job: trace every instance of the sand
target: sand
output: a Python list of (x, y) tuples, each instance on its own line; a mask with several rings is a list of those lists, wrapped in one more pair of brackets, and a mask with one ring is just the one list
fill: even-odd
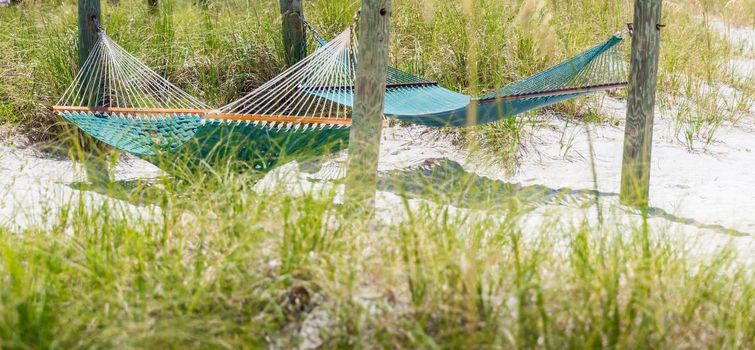
[[(19, 147), (17, 137), (14, 142), (7, 140), (0, 142), (0, 197), (4, 198), (0, 204), (0, 225), (19, 232), (28, 229), (39, 228), (43, 229), (56, 223), (62, 211), (68, 208), (82, 206), (91, 212), (107, 206), (116, 215), (133, 218), (134, 220), (160, 218), (158, 207), (141, 207), (103, 195), (95, 191), (81, 191), (76, 186), (87, 179), (82, 168), (68, 159), (55, 159), (39, 151), (33, 146)], [(124, 155), (116, 166), (115, 173), (115, 180), (126, 180), (152, 178), (163, 175), (158, 169), (149, 163), (132, 156)]]

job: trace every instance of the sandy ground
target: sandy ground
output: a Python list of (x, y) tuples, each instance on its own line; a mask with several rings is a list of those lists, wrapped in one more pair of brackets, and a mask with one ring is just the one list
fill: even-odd
[[(654, 141), (651, 186), (652, 225), (666, 232), (680, 233), (682, 239), (700, 249), (710, 250), (731, 244), (749, 264), (755, 262), (755, 234), (755, 191), (751, 190), (755, 183), (750, 171), (755, 163), (755, 135), (736, 127), (721, 130), (728, 141), (716, 143), (710, 153), (688, 152), (684, 146), (660, 137)], [(456, 167), (477, 175), (482, 186), (491, 181), (513, 185), (525, 196), (533, 190), (545, 193), (546, 197), (524, 220), (533, 232), (539, 231), (538, 222), (546, 218), (560, 217), (564, 225), (573, 225), (586, 218), (594, 222), (598, 213), (593, 205), (585, 208), (585, 203), (595, 196), (586, 194), (595, 188), (589, 157), (589, 139), (584, 124), (566, 126), (561, 119), (544, 116), (542, 121), (551, 127), (539, 127), (522, 157), (519, 169), (512, 175), (497, 167), (479, 163), (480, 156), (471, 154), (449, 142), (444, 134), (434, 129), (422, 127), (394, 127), (386, 129), (382, 138), (379, 173), (395, 176), (397, 171), (422, 174), (433, 168), (451, 173)], [(618, 201), (623, 133), (623, 127), (598, 126), (592, 132), (599, 201), (608, 221), (624, 224), (639, 224), (640, 216), (631, 209), (619, 205)], [(334, 189), (331, 180), (344, 177), (346, 153), (316, 169), (306, 164), (290, 163), (275, 169), (256, 185), (257, 192), (277, 191), (283, 186), (286, 192), (295, 195), (311, 192), (327, 194), (334, 190), (338, 193), (335, 200), (340, 202), (343, 186)], [(378, 214), (387, 223), (397, 223), (405, 218), (404, 206), (396, 190), (382, 186), (377, 197)], [(555, 199), (568, 193), (582, 193), (573, 204)], [(414, 207), (434, 204), (421, 198), (410, 201)], [(660, 119), (655, 125), (660, 134), (668, 122)], [(568, 151), (562, 142), (563, 133), (570, 134)], [(463, 211), (464, 203), (458, 203), (456, 209)]]
[(740, 52), (738, 56), (730, 61), (730, 67), (734, 73), (742, 77), (752, 79), (755, 72), (755, 29), (751, 28), (736, 27), (730, 26), (723, 22), (714, 20), (711, 23), (714, 29), (725, 36), (734, 46), (735, 50)]
[[(0, 196), (3, 200), (0, 204), (0, 225), (16, 231), (32, 228), (43, 228), (56, 223), (63, 210), (80, 206), (94, 212), (105, 206), (111, 209), (113, 213), (134, 219), (156, 217), (160, 209), (155, 207), (140, 207), (91, 191), (80, 191), (76, 185), (87, 179), (84, 170), (67, 159), (53, 159), (39, 152), (33, 147), (20, 147), (6, 140), (0, 144)], [(140, 178), (153, 178), (161, 175), (160, 170), (147, 162), (131, 156), (123, 156), (115, 170), (115, 180), (128, 180)]]

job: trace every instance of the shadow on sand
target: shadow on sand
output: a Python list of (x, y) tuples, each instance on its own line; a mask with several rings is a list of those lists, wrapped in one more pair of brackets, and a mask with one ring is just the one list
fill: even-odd
[[(471, 208), (488, 208), (492, 205), (516, 205), (519, 210), (533, 210), (546, 205), (564, 205), (581, 208), (586, 208), (597, 204), (603, 206), (603, 200), (611, 198), (613, 202), (618, 204), (618, 193), (597, 191), (590, 189), (575, 190), (567, 188), (552, 188), (540, 185), (524, 185), (495, 180), (467, 172), (459, 163), (446, 159), (428, 159), (423, 163), (412, 168), (393, 171), (380, 176), (379, 189), (420, 199), (424, 199), (448, 203), (458, 207)], [(693, 226), (735, 236), (751, 236), (751, 234), (716, 224), (706, 224), (694, 219), (674, 215), (660, 208), (650, 207), (645, 212), (646, 218), (660, 218), (676, 223)], [(642, 210), (616, 205), (630, 215), (643, 216)]]
[[(542, 185), (524, 185), (495, 180), (468, 172), (458, 163), (444, 158), (427, 160), (421, 164), (410, 168), (381, 173), (378, 184), (380, 190), (414, 198), (449, 204), (462, 208), (477, 209), (489, 209), (496, 206), (507, 207), (515, 206), (520, 211), (530, 211), (548, 205), (562, 205), (580, 208), (587, 208), (598, 204), (604, 208), (603, 200), (612, 199), (613, 203), (618, 203), (618, 193), (596, 191), (589, 189), (550, 188)], [(164, 190), (163, 179), (148, 179), (144, 180), (115, 181), (103, 186), (86, 183), (73, 183), (69, 185), (75, 189), (92, 191), (141, 206), (152, 205), (161, 205), (161, 194)], [(715, 224), (706, 224), (693, 219), (674, 215), (660, 208), (650, 207), (646, 212), (647, 218), (661, 218), (672, 222), (696, 227), (734, 236), (751, 236), (751, 234)], [(299, 167), (307, 172), (316, 172), (320, 167), (309, 162)], [(618, 206), (629, 215), (643, 215), (640, 210), (622, 206)]]

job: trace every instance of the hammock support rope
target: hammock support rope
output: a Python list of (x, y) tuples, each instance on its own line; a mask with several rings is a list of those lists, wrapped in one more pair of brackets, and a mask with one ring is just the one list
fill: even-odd
[[(356, 68), (356, 58), (354, 47), (356, 40), (352, 26), (325, 45), (320, 47), (313, 53), (277, 76), (240, 99), (207, 114), (205, 118), (209, 121), (223, 120), (227, 121), (247, 122), (252, 121), (267, 122), (270, 127), (284, 128), (290, 130), (306, 129), (311, 127), (318, 128), (337, 128), (350, 125), (351, 107), (344, 98), (339, 98), (339, 91), (353, 84)], [(310, 88), (321, 90), (322, 96), (309, 93)]]

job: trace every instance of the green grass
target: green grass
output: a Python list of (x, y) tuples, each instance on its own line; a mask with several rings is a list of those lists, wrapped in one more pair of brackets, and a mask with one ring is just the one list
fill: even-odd
[[(404, 195), (405, 221), (387, 224), (332, 202), (334, 194), (293, 198), (284, 190), (260, 195), (252, 189), (260, 175), (231, 160), (220, 159), (186, 166), (172, 163), (172, 175), (150, 183), (113, 183), (97, 190), (154, 211), (150, 221), (109, 205), (92, 212), (82, 203), (72, 202), (49, 227), (14, 233), (0, 227), (0, 349), (73, 348), (287, 348), (304, 343), (303, 332), (316, 333), (324, 348), (704, 348), (747, 349), (755, 346), (755, 275), (731, 252), (699, 257), (680, 249), (676, 233), (639, 223), (591, 223), (587, 214), (566, 226), (560, 212), (544, 212), (533, 229), (532, 212), (556, 196), (546, 189), (523, 193), (511, 185), (491, 185), (472, 175), (447, 178), (439, 186), (426, 176), (393, 174), (394, 191)], [(551, 65), (621, 29), (631, 19), (629, 1), (478, 1), (465, 9), (458, 0), (395, 0), (391, 63), (466, 93), (482, 93)], [(156, 15), (141, 1), (121, 0), (119, 6), (104, 5), (109, 33), (128, 50), (175, 83), (214, 106), (229, 102), (280, 72), (283, 68), (276, 1), (208, 2), (206, 8), (187, 1), (163, 1)], [(75, 2), (28, 1), (0, 10), (0, 23), (14, 30), (0, 34), (0, 125), (23, 126), (66, 141), (70, 137), (49, 110), (75, 73)], [(680, 132), (695, 140), (703, 129), (736, 119), (740, 110), (720, 111), (718, 94), (706, 93), (711, 85), (725, 83), (743, 91), (742, 106), (752, 97), (752, 82), (730, 76), (724, 63), (737, 51), (704, 23), (703, 12), (745, 25), (753, 12), (745, 3), (706, 1), (691, 7), (680, 1), (666, 1), (660, 104), (666, 108), (683, 96), (691, 101), (676, 116)], [(503, 163), (515, 163), (524, 125), (532, 119), (525, 117), (456, 133), (460, 141), (494, 152)], [(313, 0), (305, 2), (308, 18), (329, 37), (350, 23), (358, 1)], [(608, 122), (581, 99), (555, 108), (564, 115), (595, 123)], [(477, 215), (456, 215), (443, 204), (474, 209)]]
[[(119, 207), (105, 207), (92, 214), (79, 203), (72, 203), (50, 229), (14, 233), (0, 231), (0, 348), (263, 348), (270, 344), (286, 348), (303, 343), (302, 328), (319, 336), (324, 348), (746, 348), (755, 346), (755, 281), (753, 273), (725, 251), (713, 256), (693, 257), (680, 250), (672, 232), (620, 224), (593, 225), (577, 220), (575, 226), (559, 224), (559, 216), (544, 214), (536, 228), (523, 229), (532, 202), (515, 195), (505, 202), (497, 195), (495, 204), (484, 199), (475, 206), (482, 215), (456, 215), (434, 205), (406, 206), (407, 219), (397, 224), (383, 224), (333, 204), (330, 196), (293, 198), (274, 192), (264, 196), (251, 190), (254, 178), (216, 165), (212, 172), (187, 170), (181, 178), (164, 179), (138, 192), (140, 201), (159, 205), (153, 220), (137, 220)], [(472, 179), (454, 179), (454, 191), (414, 193), (442, 204), (475, 185)], [(136, 192), (120, 192), (113, 187), (109, 190), (136, 201)]]

